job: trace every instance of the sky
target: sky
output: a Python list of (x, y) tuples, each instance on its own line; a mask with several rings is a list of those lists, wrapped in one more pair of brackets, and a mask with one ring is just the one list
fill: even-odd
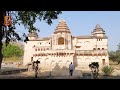
[[(108, 49), (109, 51), (113, 51), (117, 50), (117, 46), (119, 42), (120, 44), (120, 11), (62, 11), (62, 14), (59, 15), (58, 18), (59, 19), (53, 20), (53, 24), (51, 26), (46, 23), (45, 21), (41, 21), (37, 20), (37, 23), (36, 21), (35, 26), (41, 31), (38, 33), (39, 37), (48, 37), (52, 35), (55, 30), (56, 26), (57, 26), (60, 19), (64, 19), (66, 22), (73, 36), (87, 35), (91, 35), (91, 33), (95, 27), (97, 25), (95, 24), (100, 24), (100, 25), (105, 31), (107, 37), (108, 35)], [(27, 30), (25, 30), (25, 29), (21, 24), (20, 26), (16, 25), (16, 30), (21, 36), (23, 32), (24, 33), (28, 34)]]

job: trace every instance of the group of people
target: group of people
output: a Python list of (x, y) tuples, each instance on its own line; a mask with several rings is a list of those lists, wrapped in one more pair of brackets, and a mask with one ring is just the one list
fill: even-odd
[[(35, 77), (37, 77), (38, 71), (38, 67), (39, 69), (38, 64), (41, 63), (37, 60), (38, 61), (33, 61), (32, 64), (32, 72), (34, 69), (35, 73)], [(75, 68), (73, 63), (71, 62), (69, 66), (69, 75), (72, 76), (73, 74), (73, 72)]]

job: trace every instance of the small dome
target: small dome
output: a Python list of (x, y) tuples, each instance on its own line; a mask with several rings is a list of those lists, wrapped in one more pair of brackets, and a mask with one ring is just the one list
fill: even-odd
[(29, 37), (38, 37), (38, 33), (37, 35), (36, 31), (33, 31), (29, 33), (28, 36)]

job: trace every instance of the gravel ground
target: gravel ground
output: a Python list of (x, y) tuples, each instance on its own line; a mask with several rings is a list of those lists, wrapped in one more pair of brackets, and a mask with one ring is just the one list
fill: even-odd
[(48, 75), (44, 76), (38, 75), (38, 78), (35, 78), (35, 76), (33, 72), (23, 72), (18, 74), (4, 75), (0, 75), (0, 79), (80, 79), (80, 77), (78, 76), (46, 76)]
[[(51, 77), (49, 72), (43, 72), (39, 73), (37, 80), (38, 79), (92, 79), (90, 75), (88, 76), (82, 76), (84, 75), (82, 74), (87, 72), (82, 72), (82, 71), (78, 73), (77, 74), (76, 70), (73, 76), (65, 75), (52, 75)], [(25, 72), (21, 72), (7, 75), (0, 75), (0, 79), (37, 79), (33, 76), (35, 76), (34, 72), (29, 72), (23, 71)], [(120, 65), (114, 65), (113, 68), (114, 66), (115, 70), (113, 74), (111, 75), (113, 76), (102, 76), (104, 75), (101, 76), (100, 74), (99, 79), (120, 79)], [(4, 72), (8, 71), (19, 70), (23, 69), (23, 67), (9, 66), (10, 67), (4, 66), (1, 71)]]

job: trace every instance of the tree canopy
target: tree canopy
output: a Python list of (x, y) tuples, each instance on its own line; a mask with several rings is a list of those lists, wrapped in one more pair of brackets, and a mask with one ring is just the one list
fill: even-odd
[(20, 48), (18, 45), (13, 44), (9, 44), (6, 46), (4, 42), (2, 50), (3, 56), (3, 57), (7, 58), (15, 56), (18, 57), (23, 56), (24, 51), (21, 49)]
[(21, 38), (17, 32), (15, 32), (15, 24), (19, 24), (20, 26), (20, 24), (24, 25), (25, 28), (28, 29), (29, 32), (31, 32), (31, 30), (39, 31), (34, 25), (36, 21), (37, 20), (41, 20), (39, 21), (43, 20), (44, 21), (50, 25), (52, 24), (52, 20), (57, 19), (59, 14), (61, 14), (61, 11), (9, 11), (8, 14), (9, 15), (12, 17), (12, 26), (8, 26), (8, 28), (3, 29), (3, 39), (4, 37), (7, 45), (10, 41), (11, 36), (13, 38), (14, 36), (17, 40), (21, 40)]
[(115, 51), (110, 51), (109, 54), (110, 57), (109, 58), (110, 60), (118, 62), (119, 65), (120, 61), (120, 43), (116, 46), (118, 46), (118, 49)]
[[(3, 57), (2, 52), (2, 40), (4, 39), (7, 46), (9, 43), (11, 38), (16, 38), (17, 40), (21, 40), (21, 38), (17, 32), (14, 30), (16, 29), (15, 26), (17, 24), (23, 24), (25, 28), (27, 28), (30, 33), (32, 30), (36, 30), (40, 31), (34, 26), (34, 24), (36, 21), (37, 20), (41, 20), (39, 21), (43, 20), (44, 21), (50, 25), (52, 24), (52, 20), (57, 19), (59, 14), (63, 13), (60, 11), (0, 11), (0, 68), (1, 70), (1, 65)], [(6, 27), (4, 24), (4, 16), (6, 16), (7, 15), (12, 17), (12, 25)]]

